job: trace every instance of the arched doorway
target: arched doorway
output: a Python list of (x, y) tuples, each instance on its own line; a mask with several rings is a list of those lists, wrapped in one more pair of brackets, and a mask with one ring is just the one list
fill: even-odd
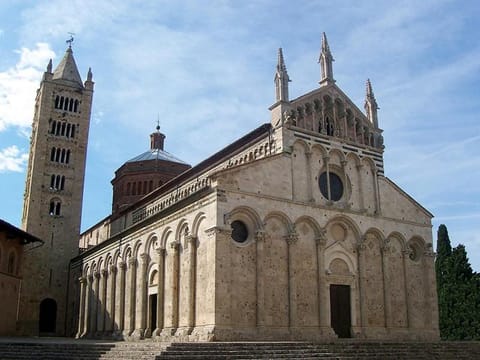
[(39, 326), (39, 330), (40, 334), (48, 334), (55, 333), (56, 329), (56, 324), (57, 306), (56, 301), (50, 298), (42, 300), (40, 304)]

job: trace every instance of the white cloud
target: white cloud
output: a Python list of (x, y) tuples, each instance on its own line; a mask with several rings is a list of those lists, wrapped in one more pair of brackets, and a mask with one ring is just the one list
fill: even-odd
[(49, 44), (43, 43), (37, 43), (34, 49), (23, 48), (18, 51), (20, 58), (16, 65), (0, 73), (0, 132), (11, 126), (26, 127), (30, 126), (33, 115), (35, 94), (43, 72), (50, 58), (54, 58), (55, 54), (50, 48)]
[(28, 159), (28, 153), (24, 153), (19, 150), (17, 146), (14, 145), (0, 150), (0, 172), (6, 172), (10, 171), (15, 172), (22, 172), (26, 163)]

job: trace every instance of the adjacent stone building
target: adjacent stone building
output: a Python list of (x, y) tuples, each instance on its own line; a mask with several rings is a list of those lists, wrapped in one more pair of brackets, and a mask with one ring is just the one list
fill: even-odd
[(0, 336), (12, 336), (16, 334), (16, 325), (20, 293), (22, 286), (24, 262), (23, 260), (25, 252), (37, 251), (37, 248), (43, 245), (43, 241), (0, 219), (0, 320)]
[(77, 284), (69, 298), (78, 300), (72, 309), (78, 316), (72, 332), (78, 337), (153, 338), (164, 340), (321, 340), (343, 337), (374, 339), (438, 339), (438, 316), (430, 213), (384, 175), (382, 134), (377, 117), (377, 104), (369, 81), (367, 87), (364, 114), (335, 83), (332, 66), (333, 58), (324, 34), (320, 58), (321, 70), (320, 87), (290, 101), (288, 90), (289, 78), (281, 48), (274, 80), (276, 93), (275, 103), (270, 107), (271, 121), (255, 129), (204, 161), (163, 183), (126, 206), (116, 205), (123, 170), (119, 169), (114, 180), (114, 213), (82, 235), (83, 252), (71, 261), (71, 283)]

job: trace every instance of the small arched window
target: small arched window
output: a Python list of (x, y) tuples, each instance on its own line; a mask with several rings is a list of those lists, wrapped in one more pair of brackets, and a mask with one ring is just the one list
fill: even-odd
[(66, 159), (65, 163), (68, 164), (69, 164), (70, 160), (70, 152), (71, 154), (70, 150), (67, 150), (66, 155)]
[(60, 186), (60, 190), (64, 190), (65, 182), (65, 176), (62, 176), (61, 179)]
[(51, 152), (50, 160), (53, 161), (55, 161), (55, 157), (56, 151), (55, 147), (52, 147)]
[(79, 101), (77, 100), (75, 100), (74, 105), (74, 112), (76, 113), (78, 111), (78, 107)]
[(75, 136), (75, 125), (73, 124), (71, 128), (71, 138), (74, 138)]
[(58, 109), (59, 107), (59, 103), (60, 99), (58, 95), (57, 95), (55, 99), (55, 109)]
[(56, 122), (57, 121), (52, 121), (52, 123), (50, 132), (51, 134), (55, 134)]
[(71, 112), (73, 111), (74, 101), (73, 99), (70, 99), (69, 105), (69, 109), (67, 109)]
[(66, 150), (64, 149), (62, 149), (61, 152), (61, 158), (60, 162), (63, 163), (65, 163), (66, 157), (65, 159), (66, 154)]
[(63, 110), (68, 110), (69, 99), (67, 96), (65, 99)]
[(58, 107), (59, 109), (63, 109), (64, 99), (64, 98), (62, 95), (60, 98), (60, 102)]
[(55, 188), (55, 175), (51, 175), (50, 188), (53, 189)]
[(136, 195), (136, 182), (133, 182), (132, 185), (132, 195)]
[(131, 185), (130, 183), (127, 183), (126, 194), (127, 196), (130, 195), (130, 191)]

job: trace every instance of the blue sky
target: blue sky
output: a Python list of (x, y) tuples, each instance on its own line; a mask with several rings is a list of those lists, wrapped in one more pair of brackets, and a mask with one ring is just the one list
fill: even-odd
[(166, 136), (166, 150), (193, 165), (269, 119), (268, 108), (274, 100), (273, 79), (277, 49), (282, 46), (290, 78), (290, 97), (294, 98), (317, 87), (319, 78), (318, 57), (322, 30), (326, 32), (334, 58), (334, 74), (338, 85), (362, 109), (366, 78), (371, 79), (379, 107), (379, 125), (385, 130), (385, 174), (434, 214), (434, 240), (439, 223), (446, 223), (453, 245), (464, 243), (474, 269), (480, 271), (480, 28), (480, 4), (476, 1), (415, 0), (411, 1), (146, 1), (37, 1), (0, 1), (0, 218), (20, 226), (26, 166), (35, 92), (50, 57), (57, 66), (65, 51), (69, 32), (75, 33), (74, 54), (83, 80), (90, 65), (96, 82), (87, 163), (82, 229), (87, 228), (109, 214), (111, 206), (111, 180), (117, 167), (149, 148), (149, 135), (155, 128), (157, 117)]

